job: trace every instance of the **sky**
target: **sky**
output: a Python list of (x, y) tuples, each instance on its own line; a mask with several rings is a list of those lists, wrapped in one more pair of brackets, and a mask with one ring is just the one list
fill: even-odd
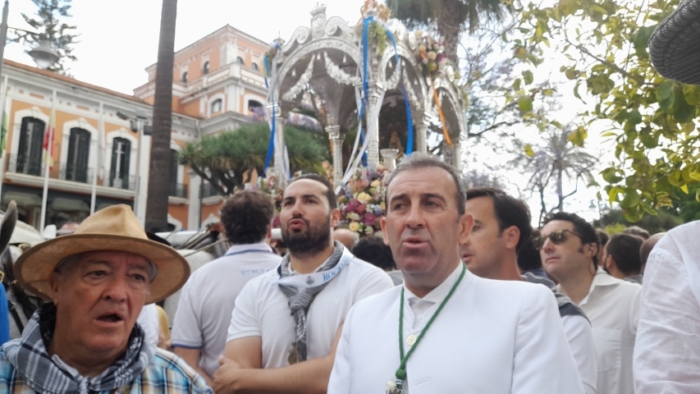
[[(72, 17), (66, 21), (76, 26), (76, 32), (80, 35), (74, 53), (78, 61), (69, 65), (72, 76), (79, 80), (128, 94), (133, 94), (133, 89), (147, 82), (145, 68), (156, 62), (158, 45), (162, 0), (72, 0)], [(251, 1), (229, 0), (178, 0), (175, 46), (176, 51), (228, 24), (267, 42), (272, 42), (278, 35), (288, 40), (298, 26), (310, 26), (310, 11), (317, 5), (317, 0), (257, 0)], [(359, 19), (363, 0), (326, 0), (328, 17), (340, 16), (353, 23)], [(30, 26), (24, 22), (21, 13), (34, 14), (36, 8), (30, 0), (11, 0), (8, 26), (17, 28), (31, 30)], [(5, 49), (5, 58), (34, 66), (33, 60), (25, 52), (28, 48), (18, 43), (9, 43)]]

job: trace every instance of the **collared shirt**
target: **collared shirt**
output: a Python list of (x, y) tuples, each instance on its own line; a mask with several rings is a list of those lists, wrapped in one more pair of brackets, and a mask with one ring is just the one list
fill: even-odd
[(695, 221), (672, 229), (655, 245), (649, 257), (645, 272), (645, 280), (642, 292), (641, 308), (634, 355), (634, 369), (636, 394), (679, 393), (684, 394), (697, 393), (700, 388), (700, 243), (700, 221)]
[(201, 349), (200, 368), (212, 377), (219, 367), (218, 358), (224, 352), (228, 328), (237, 297), (245, 285), (252, 279), (277, 267), (282, 258), (275, 254), (267, 243), (232, 245), (225, 255), (203, 266), (192, 274), (182, 290), (173, 324), (172, 339), (173, 347)]
[[(142, 373), (126, 384), (115, 393), (120, 394), (148, 394), (152, 393), (193, 394), (209, 394), (213, 393), (201, 377), (194, 372), (184, 361), (175, 355), (159, 348), (147, 368)], [(6, 357), (4, 353), (0, 347), (0, 389), (2, 393), (15, 394), (33, 394), (37, 393), (27, 383), (23, 375), (13, 367)], [(113, 394), (112, 392), (106, 391), (99, 394)]]
[(599, 267), (593, 280), (588, 294), (579, 305), (591, 322), (596, 351), (597, 363), (597, 394), (634, 394), (632, 368), (632, 361), (639, 314), (639, 305), (641, 290), (640, 285), (614, 278)]
[(643, 282), (643, 274), (637, 274), (639, 275), (635, 275), (624, 278), (623, 280), (630, 282), (640, 284), (640, 286)]
[[(407, 394), (472, 393), (505, 394), (559, 393), (574, 394), (584, 392), (580, 377), (562, 328), (556, 302), (551, 290), (539, 285), (515, 281), (499, 281), (480, 278), (466, 270), (464, 277), (407, 362)], [(329, 383), (328, 394), (360, 394), (385, 392), (388, 380), (395, 381), (395, 372), (399, 365), (399, 313), (401, 298), (401, 285), (359, 302), (347, 315)], [(420, 332), (448, 293), (461, 273), (462, 266), (458, 266), (445, 281), (422, 299), (405, 291), (402, 342), (406, 351), (410, 350), (409, 337)]]

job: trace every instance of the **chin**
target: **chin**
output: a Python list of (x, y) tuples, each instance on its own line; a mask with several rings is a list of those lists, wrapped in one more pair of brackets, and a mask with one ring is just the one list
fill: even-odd
[(104, 353), (106, 352), (121, 351), (125, 350), (128, 341), (129, 335), (123, 334), (111, 334), (109, 335), (103, 334), (101, 335), (95, 335), (89, 338), (84, 341), (85, 346), (94, 352)]
[(429, 273), (436, 267), (436, 262), (422, 257), (413, 256), (405, 259), (398, 265), (403, 272), (410, 275), (413, 274), (424, 274)]

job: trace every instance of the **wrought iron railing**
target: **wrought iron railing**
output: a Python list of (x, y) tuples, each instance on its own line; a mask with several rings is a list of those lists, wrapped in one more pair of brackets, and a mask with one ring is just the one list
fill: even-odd
[(31, 175), (42, 176), (44, 171), (44, 163), (41, 156), (35, 157), (38, 155), (32, 156), (24, 154), (10, 154), (8, 160), (7, 172), (18, 173)]
[(60, 168), (59, 177), (62, 180), (72, 181), (76, 182), (85, 183), (92, 183), (94, 175), (94, 169), (90, 168), (84, 168), (76, 167), (70, 164), (61, 164)]
[(110, 177), (107, 181), (106, 186), (116, 188), (135, 191), (136, 185), (136, 181), (134, 176), (123, 176), (121, 177)]

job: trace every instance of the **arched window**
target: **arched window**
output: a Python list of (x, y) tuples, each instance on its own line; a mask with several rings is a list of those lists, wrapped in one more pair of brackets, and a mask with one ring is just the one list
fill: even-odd
[(70, 133), (66, 166), (65, 171), (65, 179), (73, 181), (87, 183), (88, 181), (88, 161), (90, 149), (90, 144), (91, 134), (87, 130), (80, 128), (71, 128)]
[(245, 63), (243, 58), (239, 56), (238, 58), (237, 56), (237, 64), (242, 65), (246, 64)]
[(202, 71), (204, 75), (205, 75), (209, 73), (210, 69), (210, 63), (211, 62), (207, 61), (203, 64)]
[(187, 83), (188, 81), (188, 72), (186, 71), (182, 73), (182, 75), (181, 79), (183, 83)]
[(257, 71), (259, 70), (259, 67), (257, 63), (252, 63), (252, 68)]
[(217, 113), (222, 111), (223, 102), (222, 99), (216, 99), (211, 103), (210, 112), (212, 114)]
[(16, 160), (16, 169), (18, 173), (23, 173), (33, 175), (41, 175), (43, 142), (46, 125), (44, 121), (33, 117), (24, 117), (21, 124), (19, 146)]
[(113, 140), (109, 182), (109, 186), (125, 189), (130, 189), (130, 180), (129, 171), (130, 165), (131, 143), (128, 139), (117, 137)]

